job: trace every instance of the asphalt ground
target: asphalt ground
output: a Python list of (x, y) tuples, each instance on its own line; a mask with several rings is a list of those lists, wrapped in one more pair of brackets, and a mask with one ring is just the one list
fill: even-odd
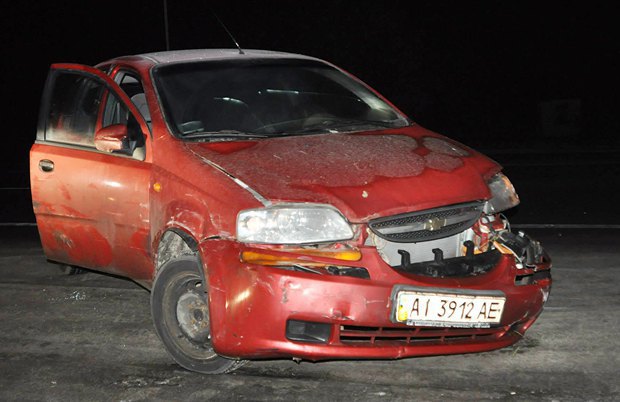
[(230, 375), (207, 376), (186, 371), (175, 364), (165, 351), (155, 333), (149, 313), (149, 293), (131, 281), (97, 273), (69, 276), (43, 257), (35, 227), (4, 227), (0, 232), (0, 400), (100, 401), (179, 400), (414, 400), (435, 401), (458, 400), (477, 401), (484, 400), (605, 401), (620, 400), (620, 339), (617, 334), (620, 324), (620, 229), (535, 229), (528, 232), (543, 242), (554, 260), (552, 293), (542, 315), (521, 341), (510, 348), (479, 354), (417, 358), (389, 361), (339, 361), (297, 364), (289, 360), (253, 361)]

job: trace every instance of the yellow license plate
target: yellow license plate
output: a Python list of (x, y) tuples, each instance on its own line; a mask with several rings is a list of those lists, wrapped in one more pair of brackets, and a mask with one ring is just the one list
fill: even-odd
[(500, 324), (506, 297), (460, 294), (438, 293), (421, 292), (404, 290), (398, 292), (395, 304), (396, 309), (395, 314), (396, 321), (409, 325), (422, 326), (457, 327), (489, 327), (493, 324)]

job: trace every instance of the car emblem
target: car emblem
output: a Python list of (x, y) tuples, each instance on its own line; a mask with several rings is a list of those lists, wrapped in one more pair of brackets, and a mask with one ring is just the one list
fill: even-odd
[(446, 225), (446, 221), (445, 219), (435, 218), (431, 218), (426, 221), (424, 225), (424, 229), (429, 231), (433, 231), (438, 230), (442, 228)]

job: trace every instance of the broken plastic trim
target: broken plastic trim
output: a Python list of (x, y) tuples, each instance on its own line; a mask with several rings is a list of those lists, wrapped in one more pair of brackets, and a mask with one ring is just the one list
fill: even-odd
[(402, 257), (401, 265), (393, 267), (394, 269), (408, 273), (413, 274), (435, 277), (460, 277), (480, 275), (490, 271), (499, 261), (501, 254), (497, 249), (477, 254), (473, 254), (473, 244), (465, 244), (468, 250), (467, 255), (448, 259), (443, 259), (443, 252), (439, 249), (433, 249), (435, 256), (435, 260), (416, 263), (410, 263), (410, 254), (404, 250), (398, 250)]
[(282, 269), (316, 274), (321, 275), (327, 274), (335, 276), (345, 276), (366, 279), (371, 279), (367, 269), (362, 267), (346, 267), (329, 265), (323, 268), (318, 268), (315, 266), (306, 266), (298, 264), (292, 265), (277, 265), (273, 267)]
[(551, 274), (550, 270), (542, 270), (544, 271), (539, 271), (532, 274), (522, 275), (517, 275), (515, 278), (515, 285), (520, 286), (532, 284), (536, 284), (539, 281), (544, 280), (551, 279)]
[(502, 231), (499, 235), (496, 241), (501, 245), (509, 249), (522, 264), (529, 267), (534, 267), (545, 259), (545, 252), (540, 243), (522, 232), (517, 234), (507, 231)]
[(360, 267), (346, 267), (328, 266), (326, 269), (330, 274), (338, 276), (347, 276), (365, 279), (371, 279), (367, 269)]

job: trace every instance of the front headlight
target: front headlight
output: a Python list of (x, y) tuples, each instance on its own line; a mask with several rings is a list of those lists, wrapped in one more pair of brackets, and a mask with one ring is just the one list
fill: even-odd
[(488, 184), (491, 194), (491, 198), (485, 204), (483, 213), (490, 214), (501, 212), (518, 205), (520, 201), (518, 196), (510, 180), (502, 173), (498, 173), (489, 180)]
[(306, 204), (282, 204), (264, 208), (244, 210), (239, 213), (237, 220), (237, 239), (242, 242), (251, 243), (286, 244), (303, 244), (329, 242), (348, 240), (353, 237), (353, 230), (346, 220), (338, 210), (328, 205)]

